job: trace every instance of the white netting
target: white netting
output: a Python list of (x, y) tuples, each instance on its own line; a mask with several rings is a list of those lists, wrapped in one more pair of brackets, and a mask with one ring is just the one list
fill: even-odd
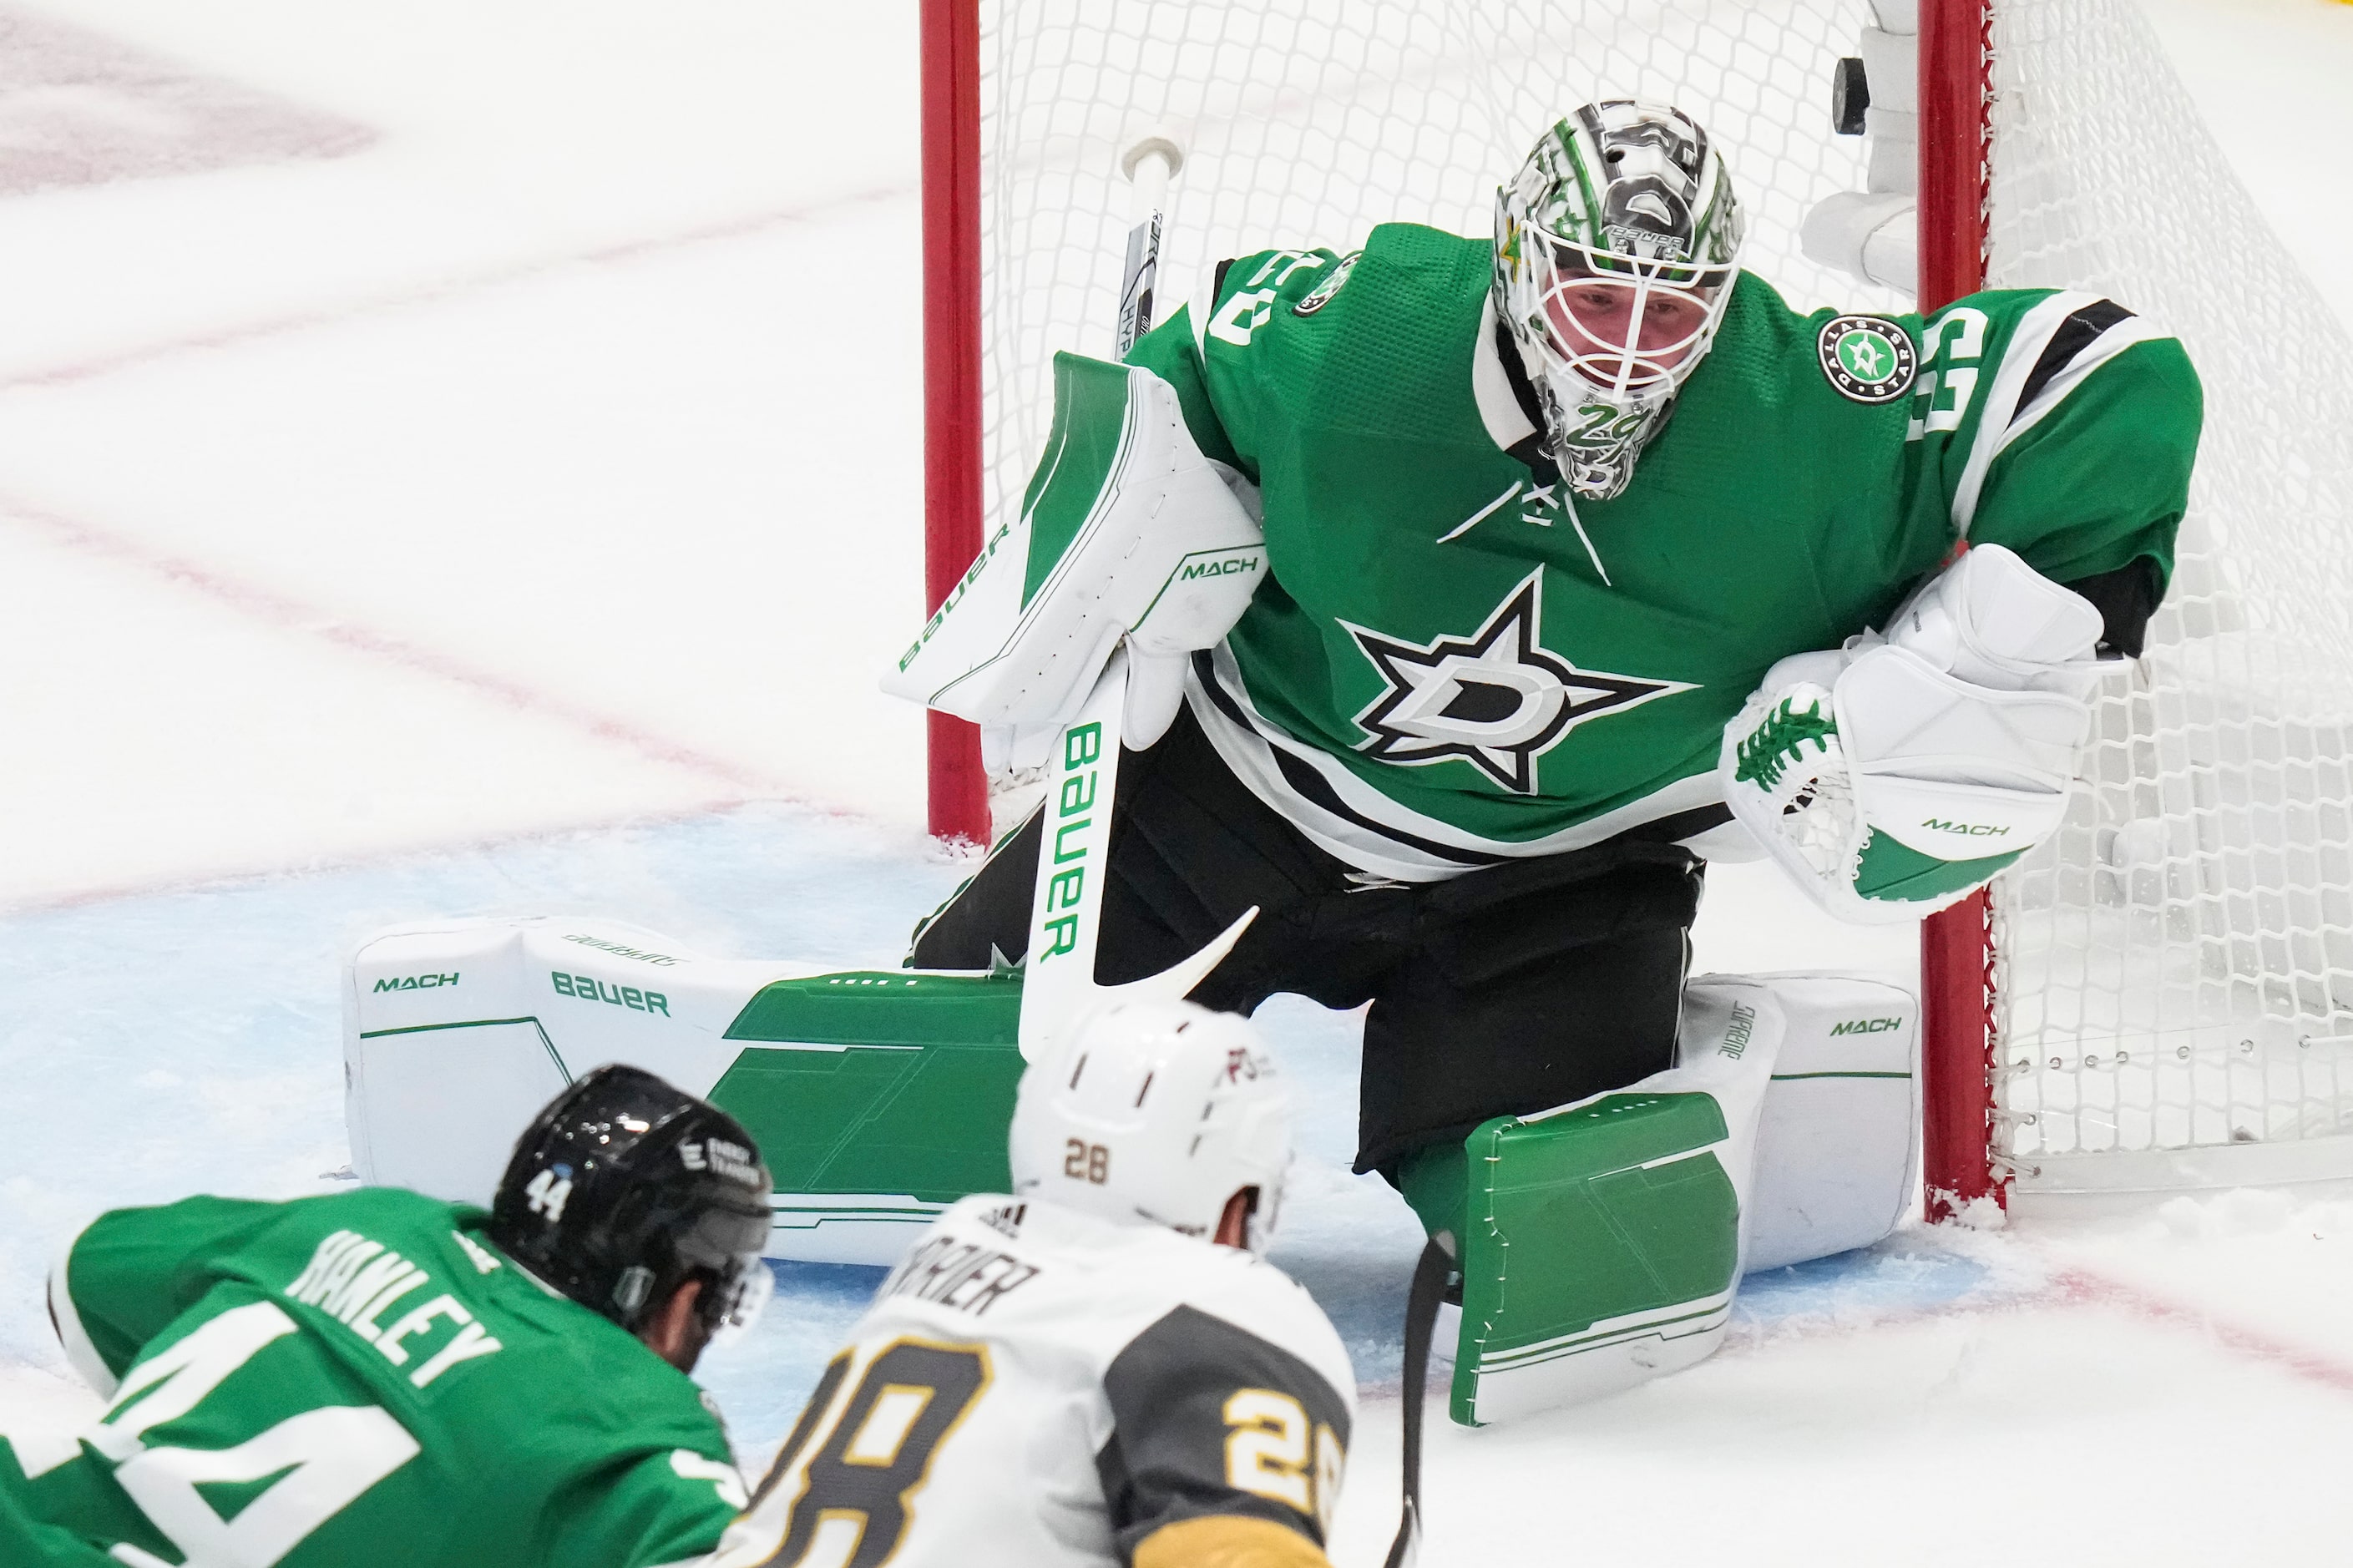
[[(2092, 775), (2060, 839), (2009, 881), (1998, 899), (2005, 1140), (2029, 1169), (2045, 1153), (2306, 1138), (2340, 1130), (2337, 1063), (2353, 1043), (2353, 825), (2348, 825), (2348, 436), (2343, 332), (2281, 252), (2211, 143), (2128, 0), (2013, 0), (1999, 18), (1992, 258), (1997, 283), (2093, 287), (2181, 332), (2207, 378), (2210, 426), (2179, 577), (2142, 669), (2105, 707)], [(1056, 348), (1109, 353), (1130, 201), (1117, 154), (1147, 130), (1172, 131), (1188, 155), (1171, 194), (1158, 313), (1171, 314), (1205, 264), (1272, 245), (1355, 247), (1376, 222), (1404, 218), (1484, 235), (1494, 195), (1545, 124), (1588, 98), (1636, 95), (1678, 102), (1722, 142), (1751, 216), (1749, 265), (1802, 307), (1901, 308), (1908, 302), (1827, 271), (1799, 254), (1798, 223), (1813, 202), (1864, 184), (1865, 144), (1831, 132), (1830, 77), (1871, 17), (1864, 0), (1270, 0), (1224, 6), (1196, 0), (987, 0), (982, 8), (985, 437), (989, 529), (1018, 500), (1050, 416), (1050, 356)]]
[(1117, 170), (1118, 153), (1145, 131), (1165, 126), (1187, 150), (1187, 165), (1171, 188), (1159, 314), (1172, 313), (1206, 264), (1275, 246), (1354, 247), (1377, 222), (1411, 219), (1472, 236), (1491, 233), (1495, 188), (1515, 172), (1544, 126), (1590, 98), (1647, 94), (1680, 103), (1725, 144), (1752, 219), (1748, 263), (1805, 307), (1834, 300), (1885, 308), (1896, 301), (1826, 272), (1797, 253), (1798, 222), (1810, 203), (1862, 180), (1862, 143), (1829, 132), (1830, 73), (1868, 17), (1863, 0), (1793, 0), (1742, 5), (1544, 4), (1535, 0), (1281, 0), (1225, 6), (1184, 0), (1012, 0), (983, 5), (983, 224), (987, 493), (992, 511), (1016, 505), (1050, 418), (1050, 357), (1056, 348), (1109, 354), (1131, 195)]
[[(2087, 774), (2062, 835), (1996, 889), (1997, 1017), (2005, 1136), (2025, 1185), (2105, 1184), (2052, 1156), (2307, 1141), (2353, 1131), (2353, 405), (2343, 379), (2353, 347), (2325, 300), (2290, 261), (2238, 183), (2129, 0), (2015, 0), (1996, 12), (1991, 279), (1999, 286), (2094, 286), (2179, 333), (2205, 381), (2207, 421), (2176, 578), (2142, 665), (2110, 688)], [(2316, 1148), (2315, 1174), (2339, 1156)]]

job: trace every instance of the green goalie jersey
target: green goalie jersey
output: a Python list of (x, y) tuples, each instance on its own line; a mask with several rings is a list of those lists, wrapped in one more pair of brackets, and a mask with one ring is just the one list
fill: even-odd
[(722, 1427), (695, 1384), (623, 1330), (531, 1279), (484, 1238), (482, 1212), (388, 1188), (275, 1204), (205, 1197), (104, 1215), (75, 1241), (51, 1286), (50, 1309), (76, 1367), (111, 1396), (108, 1410), (71, 1445), (0, 1447), (0, 1562), (313, 1568), (396, 1563), (407, 1568), (638, 1568), (695, 1561), (714, 1548), (744, 1495)]
[(1187, 701), (1228, 766), (1311, 838), (1357, 868), (1403, 880), (1434, 880), (1508, 858), (1565, 851), (1629, 833), (1736, 853), (1714, 773), (1722, 731), (1777, 658), (1831, 647), (1873, 625), (1963, 541), (2005, 543), (2042, 573), (2126, 614), (2127, 647), (2165, 584), (2200, 425), (2200, 385), (2179, 342), (2097, 295), (2042, 290), (1981, 292), (1928, 317), (1797, 314), (1758, 277), (1741, 275), (1716, 342), (1620, 497), (1576, 499), (1538, 449), (1531, 399), (1490, 304), (1491, 243), (1388, 224), (1357, 253), (1272, 250), (1230, 261), (1129, 356), (1173, 384), (1196, 441), (1260, 488), (1269, 574), (1223, 646), (1195, 659)]

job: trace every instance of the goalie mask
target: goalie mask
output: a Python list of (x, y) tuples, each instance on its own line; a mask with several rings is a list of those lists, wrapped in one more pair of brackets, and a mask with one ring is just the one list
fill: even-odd
[(1015, 1192), (1125, 1223), (1155, 1223), (1202, 1239), (1213, 1238), (1230, 1198), (1244, 1188), (1256, 1191), (1243, 1236), (1247, 1250), (1261, 1254), (1272, 1235), (1292, 1154), (1286, 1091), (1274, 1062), (1249, 1020), (1182, 1001), (1138, 1001), (1114, 1005), (1092, 1016), (1023, 1075), (1008, 1145)]
[(1544, 407), (1544, 447), (1578, 496), (1603, 500), (1623, 492), (1644, 447), (1663, 428), (1679, 389), (1705, 357), (1733, 292), (1745, 224), (1721, 157), (1703, 129), (1678, 110), (1630, 100), (1588, 104), (1548, 131), (1515, 179), (1497, 193), (1494, 301)]

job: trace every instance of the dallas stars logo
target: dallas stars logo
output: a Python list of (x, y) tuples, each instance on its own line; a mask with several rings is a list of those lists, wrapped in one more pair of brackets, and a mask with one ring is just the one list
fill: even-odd
[(1356, 717), (1369, 737), (1356, 748), (1369, 757), (1407, 765), (1425, 765), (1460, 757), (1514, 793), (1535, 793), (1535, 761), (1577, 725), (1694, 686), (1582, 669), (1540, 646), (1542, 570), (1532, 572), (1469, 638), (1444, 637), (1416, 646), (1341, 621), (1387, 682), (1387, 689)]
[(1885, 318), (1865, 315), (1842, 315), (1827, 321), (1818, 334), (1818, 356), (1824, 374), (1840, 395), (1862, 404), (1885, 404), (1906, 395), (1914, 384), (1917, 356), (1910, 337), (1900, 323)]

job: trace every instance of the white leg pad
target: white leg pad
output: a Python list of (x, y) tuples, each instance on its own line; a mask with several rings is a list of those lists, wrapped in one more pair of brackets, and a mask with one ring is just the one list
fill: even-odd
[(1912, 1205), (1920, 1123), (1919, 1005), (1910, 992), (1884, 982), (1832, 973), (1787, 973), (1751, 977), (1769, 985), (1783, 1016), (1785, 1031), (1758, 1128), (1753, 1184), (1746, 1201), (1745, 1268), (1750, 1271), (1778, 1268), (1874, 1244), (1894, 1231)]

